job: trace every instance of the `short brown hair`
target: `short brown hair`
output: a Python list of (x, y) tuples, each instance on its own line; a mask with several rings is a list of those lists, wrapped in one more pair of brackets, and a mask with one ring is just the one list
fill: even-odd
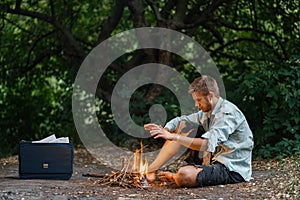
[(191, 84), (189, 88), (189, 93), (192, 93), (196, 91), (201, 93), (202, 95), (206, 96), (210, 93), (208, 92), (212, 92), (216, 95), (215, 96), (219, 97), (219, 88), (217, 83), (215, 79), (207, 75), (202, 75), (202, 76), (195, 79)]

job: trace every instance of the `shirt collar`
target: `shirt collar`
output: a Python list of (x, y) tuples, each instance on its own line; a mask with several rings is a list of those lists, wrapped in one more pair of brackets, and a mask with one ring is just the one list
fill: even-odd
[(213, 111), (205, 112), (203, 112), (203, 114), (202, 121), (207, 120), (209, 117), (210, 119), (212, 115), (214, 116), (216, 112), (220, 109), (221, 105), (224, 100), (222, 97), (219, 97), (219, 98), (215, 107)]
[(219, 97), (219, 98), (215, 107), (211, 114), (214, 115), (215, 115), (216, 112), (220, 109), (221, 105), (224, 100), (222, 97)]

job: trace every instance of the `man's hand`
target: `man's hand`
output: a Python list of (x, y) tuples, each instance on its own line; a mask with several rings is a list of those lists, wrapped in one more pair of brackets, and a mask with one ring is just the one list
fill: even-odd
[(151, 137), (152, 136), (154, 136), (154, 139), (161, 138), (168, 140), (173, 140), (175, 138), (175, 134), (170, 133), (167, 129), (165, 129), (160, 126), (158, 127), (156, 127), (150, 130)]
[(154, 137), (154, 139), (161, 138), (168, 140), (173, 140), (174, 138), (174, 134), (171, 134), (168, 130), (167, 128), (164, 128), (160, 125), (159, 125), (152, 123), (148, 123), (150, 124), (145, 124), (144, 126), (145, 130), (149, 130), (152, 137), (153, 135)]
[(150, 124), (145, 124), (144, 126), (145, 130), (146, 130), (150, 131), (154, 129), (157, 129), (162, 126), (152, 123), (148, 123)]

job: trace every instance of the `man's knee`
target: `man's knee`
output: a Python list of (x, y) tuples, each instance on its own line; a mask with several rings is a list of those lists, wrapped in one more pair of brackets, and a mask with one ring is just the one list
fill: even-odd
[(198, 186), (197, 179), (197, 174), (202, 170), (199, 168), (194, 167), (196, 166), (184, 166), (186, 167), (181, 167), (176, 174), (174, 178), (176, 183), (179, 187), (194, 187)]

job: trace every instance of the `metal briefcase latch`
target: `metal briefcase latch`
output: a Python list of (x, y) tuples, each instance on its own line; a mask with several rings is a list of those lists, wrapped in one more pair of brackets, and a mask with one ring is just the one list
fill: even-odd
[(48, 169), (49, 165), (48, 163), (43, 163), (43, 167), (44, 169)]

